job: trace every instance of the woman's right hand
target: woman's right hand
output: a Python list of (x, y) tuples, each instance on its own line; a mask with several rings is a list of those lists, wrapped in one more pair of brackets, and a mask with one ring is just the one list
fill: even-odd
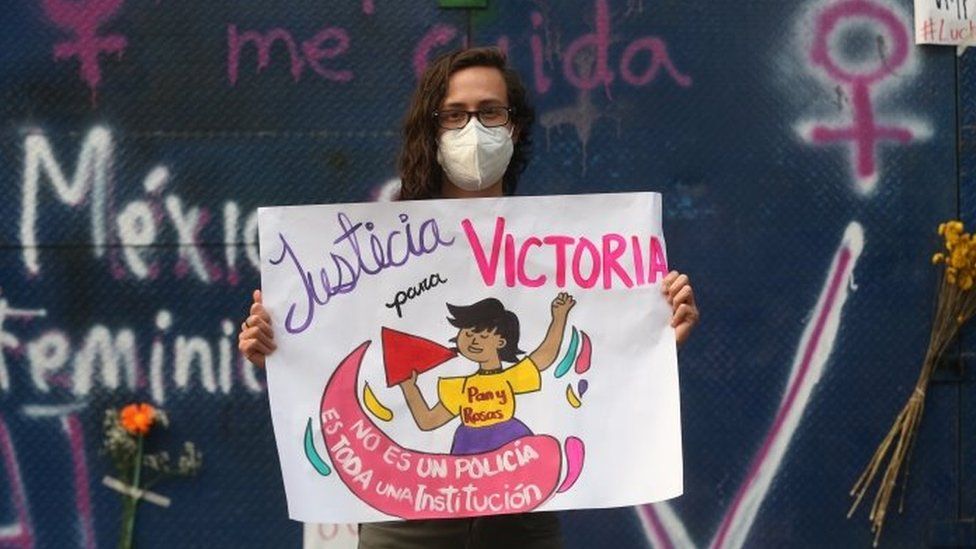
[(238, 346), (241, 353), (253, 364), (264, 368), (266, 356), (276, 349), (270, 318), (262, 303), (261, 290), (254, 290), (253, 295), (253, 302), (250, 308), (250, 313), (241, 326)]

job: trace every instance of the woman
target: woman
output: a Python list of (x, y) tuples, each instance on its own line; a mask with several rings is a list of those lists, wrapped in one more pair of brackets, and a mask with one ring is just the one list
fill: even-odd
[[(401, 181), (400, 199), (499, 197), (514, 194), (519, 175), (527, 165), (531, 144), (531, 125), (535, 114), (528, 104), (524, 86), (501, 52), (493, 48), (474, 48), (445, 55), (433, 62), (418, 83), (404, 123), (402, 152), (399, 161)], [(562, 547), (559, 523), (555, 514), (545, 512), (461, 519), (431, 520), (363, 524), (360, 529), (360, 548), (386, 548), (406, 549), (527, 547), (535, 549)], [(262, 306), (260, 290), (256, 290), (249, 315), (241, 327), (239, 349), (254, 365), (263, 366), (267, 355), (275, 350), (270, 317)], [(673, 310), (672, 321), (679, 346), (686, 340), (699, 317), (689, 279), (686, 275), (671, 271), (660, 286)]]

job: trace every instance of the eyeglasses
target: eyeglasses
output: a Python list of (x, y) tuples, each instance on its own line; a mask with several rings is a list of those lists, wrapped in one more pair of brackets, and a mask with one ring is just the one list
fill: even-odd
[(435, 111), (433, 115), (437, 120), (438, 125), (442, 128), (447, 129), (459, 129), (465, 127), (468, 123), (472, 115), (475, 115), (482, 125), (487, 128), (503, 126), (509, 122), (513, 109), (509, 107), (495, 106), (491, 107), (487, 107), (474, 111), (468, 111), (456, 109), (451, 109), (439, 111)]

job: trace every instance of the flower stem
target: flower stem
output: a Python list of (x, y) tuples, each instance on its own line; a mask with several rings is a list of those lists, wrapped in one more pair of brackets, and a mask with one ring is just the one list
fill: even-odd
[[(134, 526), (136, 511), (139, 501), (138, 497), (131, 495), (127, 495), (125, 501), (125, 506), (123, 514), (123, 533), (119, 543), (120, 549), (131, 549), (133, 546)], [(133, 465), (133, 474), (131, 487), (136, 490), (139, 490), (142, 464), (143, 458), (143, 447), (144, 435), (139, 435), (137, 441), (137, 450)]]

